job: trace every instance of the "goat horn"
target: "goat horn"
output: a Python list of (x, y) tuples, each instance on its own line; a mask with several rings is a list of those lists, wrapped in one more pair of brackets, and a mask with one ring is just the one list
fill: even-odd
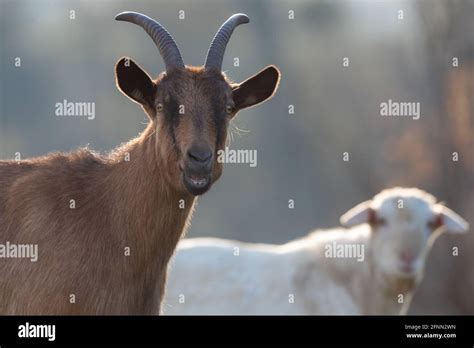
[(149, 17), (140, 13), (127, 11), (119, 14), (115, 17), (115, 20), (131, 22), (143, 28), (152, 39), (157, 47), (164, 61), (166, 70), (168, 71), (173, 67), (184, 68), (184, 63), (179, 50), (174, 40), (171, 35), (160, 23)]
[(223, 58), (225, 52), (226, 46), (233, 32), (236, 27), (242, 24), (248, 23), (249, 19), (247, 15), (240, 13), (231, 16), (219, 29), (213, 39), (209, 48), (206, 59), (205, 64), (205, 68), (216, 68), (221, 70), (222, 66)]

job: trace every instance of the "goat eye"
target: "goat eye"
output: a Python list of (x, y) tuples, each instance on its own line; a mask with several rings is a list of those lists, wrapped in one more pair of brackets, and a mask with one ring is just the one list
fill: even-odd
[(227, 105), (226, 108), (226, 113), (228, 114), (232, 114), (234, 111), (234, 107), (231, 105)]
[(158, 103), (156, 106), (156, 110), (159, 112), (163, 111), (163, 107), (164, 108), (162, 103)]
[(386, 221), (385, 219), (380, 217), (376, 217), (376, 219), (375, 217), (372, 223), (374, 226), (378, 226), (379, 227), (384, 226), (386, 225)]
[(433, 221), (431, 221), (427, 223), (427, 227), (432, 230), (435, 230), (436, 228), (435, 222)]

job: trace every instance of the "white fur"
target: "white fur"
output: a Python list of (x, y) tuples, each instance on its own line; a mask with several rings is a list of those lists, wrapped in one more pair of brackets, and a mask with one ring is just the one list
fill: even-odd
[[(175, 259), (171, 261), (163, 314), (397, 314), (406, 310), (417, 283), (420, 279), (427, 254), (432, 243), (442, 230), (434, 232), (429, 229), (429, 223), (442, 211), (450, 216), (444, 220), (445, 226), (457, 233), (467, 229), (467, 223), (452, 211), (444, 210), (431, 195), (417, 189), (394, 188), (382, 192), (343, 215), (341, 222), (357, 225), (347, 230), (342, 228), (314, 232), (303, 238), (282, 245), (252, 244), (209, 238), (185, 239), (179, 243)], [(334, 245), (351, 247), (356, 245), (364, 250), (364, 260), (347, 257), (330, 259), (327, 249)], [(365, 223), (370, 209), (375, 210), (377, 218), (385, 220), (385, 224), (376, 227)], [(401, 252), (409, 252), (412, 256), (411, 270), (403, 269), (399, 256)], [(399, 209), (400, 198), (404, 207)]]

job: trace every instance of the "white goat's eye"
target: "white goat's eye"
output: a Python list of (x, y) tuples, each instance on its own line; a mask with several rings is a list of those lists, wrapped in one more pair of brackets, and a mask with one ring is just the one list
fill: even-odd
[(159, 112), (163, 111), (163, 105), (162, 103), (158, 103), (156, 106), (157, 111)]
[(386, 224), (386, 220), (384, 218), (378, 217), (373, 217), (369, 223), (374, 226), (378, 227), (385, 226)]
[(234, 110), (234, 107), (232, 105), (228, 104), (226, 107), (226, 113), (228, 114), (232, 114)]

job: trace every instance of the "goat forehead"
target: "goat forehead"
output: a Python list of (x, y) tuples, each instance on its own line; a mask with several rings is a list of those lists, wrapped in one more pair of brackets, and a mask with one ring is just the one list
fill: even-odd
[(378, 210), (382, 216), (391, 217), (396, 221), (410, 223), (423, 223), (432, 216), (430, 203), (418, 197), (409, 197), (399, 196), (381, 201)]
[(231, 93), (230, 86), (223, 75), (213, 72), (208, 72), (200, 70), (196, 68), (189, 68), (189, 70), (179, 71), (172, 72), (164, 77), (162, 81), (168, 91), (182, 98), (188, 98), (188, 100), (193, 100), (197, 98), (225, 97)]
[(183, 105), (185, 109), (185, 113), (190, 115), (199, 114), (210, 114), (225, 107), (227, 100), (231, 97), (229, 92), (225, 87), (222, 87), (215, 83), (211, 83), (208, 81), (189, 79), (189, 81), (176, 81), (166, 87), (164, 98), (165, 102), (173, 101), (176, 105)]

